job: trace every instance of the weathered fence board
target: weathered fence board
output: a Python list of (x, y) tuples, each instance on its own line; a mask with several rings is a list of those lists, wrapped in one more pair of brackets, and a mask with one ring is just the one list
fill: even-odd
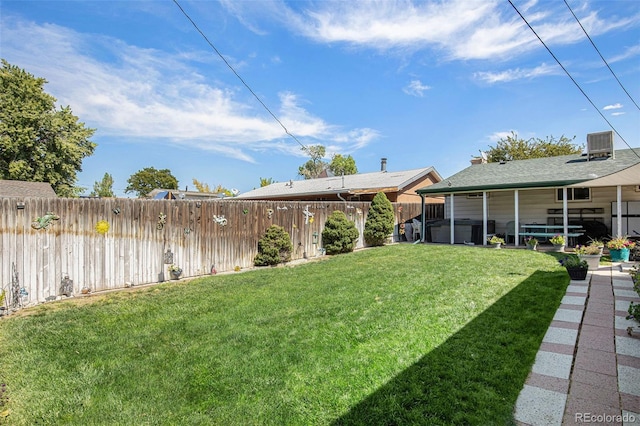
[[(370, 203), (354, 202), (296, 202), (216, 200), (66, 199), (36, 199), (0, 198), (0, 283), (6, 292), (6, 303), (11, 305), (15, 283), (14, 269), (23, 292), (20, 301), (25, 305), (37, 303), (59, 295), (61, 281), (67, 275), (73, 282), (73, 292), (77, 294), (84, 288), (99, 291), (167, 280), (165, 256), (171, 253), (174, 263), (182, 267), (184, 277), (209, 274), (213, 268), (222, 271), (251, 267), (256, 254), (258, 241), (271, 224), (281, 225), (289, 234), (294, 248), (292, 258), (314, 257), (320, 254), (322, 229), (327, 218), (334, 210), (343, 211), (360, 232), (357, 248), (365, 246), (362, 235)], [(422, 214), (420, 204), (396, 203), (394, 207), (397, 225)], [(427, 219), (443, 217), (443, 205), (426, 205)], [(31, 225), (50, 212), (60, 216), (39, 229)], [(104, 235), (97, 232), (96, 225), (101, 219), (109, 223), (109, 230)], [(396, 226), (395, 239), (399, 238), (401, 227)]]

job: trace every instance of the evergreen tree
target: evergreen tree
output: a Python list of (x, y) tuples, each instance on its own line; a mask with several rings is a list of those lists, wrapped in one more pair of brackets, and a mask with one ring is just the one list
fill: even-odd
[(354, 250), (356, 242), (359, 236), (359, 233), (353, 222), (348, 219), (343, 211), (334, 211), (327, 219), (325, 223), (325, 227), (322, 232), (322, 244), (328, 254), (336, 254), (352, 252)]
[(114, 181), (112, 176), (106, 172), (101, 181), (96, 181), (94, 184), (93, 190), (90, 195), (93, 197), (115, 197), (115, 194), (113, 190), (113, 185)]
[(388, 236), (392, 233), (394, 226), (394, 217), (393, 208), (391, 203), (383, 192), (378, 192), (372, 201), (365, 224), (364, 231), (364, 237), (367, 244), (371, 246), (383, 246)]

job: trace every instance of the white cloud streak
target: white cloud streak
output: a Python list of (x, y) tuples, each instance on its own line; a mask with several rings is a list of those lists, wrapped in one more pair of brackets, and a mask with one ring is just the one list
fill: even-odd
[(424, 97), (424, 92), (431, 89), (431, 87), (423, 84), (420, 80), (412, 80), (407, 86), (403, 88), (403, 92), (409, 95), (419, 97)]
[[(5, 16), (2, 21), (3, 57), (31, 73), (48, 81), (45, 90), (55, 96), (61, 105), (71, 105), (74, 113), (89, 125), (98, 128), (98, 134), (133, 139), (140, 143), (161, 141), (211, 152), (249, 162), (254, 162), (253, 154), (267, 149), (280, 151), (290, 155), (299, 155), (300, 147), (286, 135), (281, 126), (249, 97), (247, 103), (238, 100), (245, 89), (225, 86), (216, 82), (209, 82), (191, 66), (183, 53), (172, 54), (152, 49), (143, 49), (112, 38), (83, 34), (55, 25), (40, 25)], [(340, 141), (343, 150), (366, 145), (371, 139), (350, 136), (353, 132), (376, 135), (375, 131), (367, 129), (351, 130), (328, 124), (300, 106), (300, 99), (294, 94), (285, 92), (280, 95), (279, 118), (295, 136), (317, 144), (316, 138)], [(109, 63), (96, 59), (98, 51), (113, 58)], [(84, 53), (92, 52), (93, 56)]]
[(620, 109), (624, 106), (622, 104), (618, 103), (615, 104), (607, 105), (604, 107), (603, 106), (603, 110), (611, 110)]
[(528, 69), (521, 69), (519, 68), (507, 70), (499, 72), (478, 72), (473, 75), (478, 80), (490, 84), (509, 82), (516, 80), (537, 78), (543, 76), (554, 75), (558, 75), (562, 74), (561, 69), (557, 66), (545, 64), (540, 65), (540, 66)]

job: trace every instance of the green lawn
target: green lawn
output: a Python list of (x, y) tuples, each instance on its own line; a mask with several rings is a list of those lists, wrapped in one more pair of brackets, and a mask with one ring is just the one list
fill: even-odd
[(293, 267), (268, 268), (244, 273), (213, 276), (187, 282), (174, 282), (132, 292), (121, 292), (78, 301), (45, 304), (31, 310), (31, 315), (18, 315), (0, 320), (0, 382), (7, 386), (0, 398), (0, 412), (4, 411), (6, 424), (150, 425), (155, 424), (281, 425), (352, 424), (511, 424), (514, 403), (529, 371), (541, 341), (570, 280), (553, 256), (533, 251), (406, 244), (372, 249)]

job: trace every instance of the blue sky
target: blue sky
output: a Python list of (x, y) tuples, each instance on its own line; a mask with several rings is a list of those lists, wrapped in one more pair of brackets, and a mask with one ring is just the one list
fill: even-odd
[(245, 192), (259, 186), (261, 177), (282, 181), (300, 179), (298, 168), (307, 160), (299, 145), (325, 145), (329, 157), (334, 153), (353, 156), (360, 172), (380, 171), (380, 158), (387, 157), (390, 171), (434, 166), (444, 179), (468, 166), (470, 158), (513, 131), (524, 139), (567, 136), (585, 144), (587, 134), (611, 129), (601, 113), (621, 136), (616, 135), (616, 148), (640, 147), (640, 112), (632, 100), (640, 105), (640, 2), (634, 0), (566, 1), (632, 98), (628, 97), (599, 56), (563, 1), (511, 0), (596, 106), (592, 106), (506, 0), (396, 1), (178, 1), (220, 53), (298, 141), (290, 137), (199, 34), (173, 1), (19, 1), (1, 0), (0, 57), (48, 81), (44, 89), (96, 131), (92, 140), (98, 144), (94, 155), (84, 160), (78, 183), (89, 189), (108, 172), (114, 177), (116, 194), (123, 197), (129, 176), (146, 167), (171, 170), (182, 188), (194, 189), (192, 179)]

